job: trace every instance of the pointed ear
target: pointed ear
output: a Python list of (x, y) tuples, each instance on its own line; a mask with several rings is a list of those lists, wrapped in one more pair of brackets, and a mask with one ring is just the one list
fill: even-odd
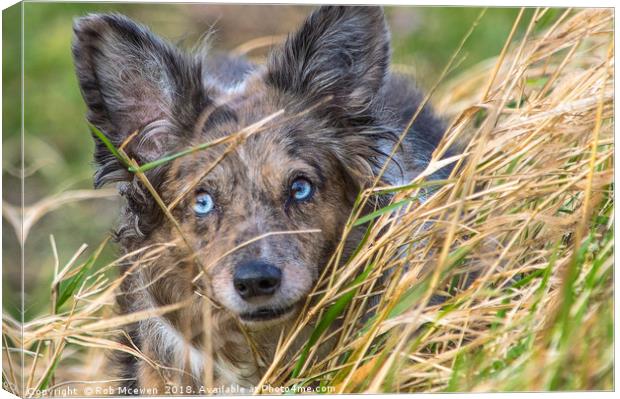
[[(155, 36), (147, 29), (122, 16), (102, 14), (78, 18), (74, 24), (73, 57), (82, 94), (88, 108), (88, 120), (102, 131), (115, 146), (119, 146), (135, 131), (141, 132), (126, 149), (128, 155), (146, 163), (165, 154), (176, 139), (169, 128), (174, 114), (178, 117), (177, 113), (190, 112), (186, 108), (201, 107), (201, 70), (198, 61)], [(96, 139), (95, 160), (100, 166), (95, 176), (95, 185), (99, 186), (109, 181), (129, 180), (131, 176), (109, 152), (102, 142)], [(179, 103), (185, 103), (185, 107), (179, 107)]]
[(288, 37), (283, 47), (271, 55), (268, 67), (267, 81), (277, 89), (315, 101), (319, 101), (328, 96), (333, 96), (333, 101), (338, 108), (346, 107), (348, 112), (364, 110), (384, 83), (390, 60), (389, 36), (382, 9), (378, 7), (334, 6), (324, 6), (315, 11), (305, 22), (298, 32)]

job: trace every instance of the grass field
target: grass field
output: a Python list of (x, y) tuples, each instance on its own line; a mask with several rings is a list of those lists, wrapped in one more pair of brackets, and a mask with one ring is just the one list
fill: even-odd
[[(373, 186), (360, 195), (345, 231), (370, 221), (366, 235), (350, 259), (340, 265), (337, 252), (313, 294), (314, 301), (300, 316), (291, 332), (282, 338), (274, 360), (267, 366), (263, 382), (282, 387), (331, 386), (338, 392), (414, 392), (580, 390), (613, 390), (613, 309), (614, 119), (613, 11), (604, 9), (566, 10), (535, 9), (512, 12), (498, 49), (475, 62), (464, 63), (461, 42), (466, 46), (488, 15), (478, 9), (469, 28), (462, 31), (432, 79), (423, 83), (438, 111), (452, 122), (426, 173), (404, 187)], [(102, 233), (97, 246), (58, 251), (55, 238), (46, 237), (50, 254), (48, 285), (38, 291), (39, 305), (22, 327), (13, 312), (3, 311), (3, 379), (5, 388), (15, 391), (66, 387), (68, 383), (82, 388), (112, 377), (101, 374), (105, 350), (126, 350), (141, 356), (132, 348), (119, 346), (113, 339), (120, 326), (145, 315), (113, 316), (110, 305), (121, 278), (113, 273), (123, 259), (115, 259), (109, 240)], [(448, 180), (434, 182), (436, 193), (422, 204), (417, 200), (420, 190), (431, 184), (423, 178), (444, 164), (440, 159), (444, 150), (456, 141), (467, 144), (465, 153), (449, 160), (460, 165)], [(394, 192), (393, 203), (366, 216), (359, 213), (363, 204), (379, 192)], [(297, 334), (308, 324), (314, 330), (307, 344), (289, 361), (283, 356)], [(375, 293), (382, 296), (371, 319), (360, 318), (360, 312)], [(321, 342), (334, 337), (339, 344), (327, 355), (316, 355)], [(55, 198), (52, 208), (94, 193), (72, 191), (72, 198)], [(398, 55), (395, 67), (408, 74), (406, 55)], [(441, 304), (429, 303), (436, 294), (445, 298)], [(148, 248), (152, 256), (166, 248)], [(23, 346), (24, 364), (18, 355)]]

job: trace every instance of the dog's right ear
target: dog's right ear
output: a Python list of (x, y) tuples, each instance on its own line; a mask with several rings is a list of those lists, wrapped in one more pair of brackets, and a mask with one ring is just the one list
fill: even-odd
[(390, 60), (389, 36), (382, 8), (378, 7), (343, 6), (322, 6), (312, 13), (297, 32), (289, 36), (285, 43), (271, 55), (268, 64), (267, 82), (277, 89), (300, 97), (312, 103), (331, 97), (334, 108), (343, 112), (345, 116), (364, 112), (379, 90), (384, 85)]
[[(171, 150), (176, 139), (170, 128), (173, 115), (179, 119), (178, 113), (192, 112), (192, 108), (201, 109), (207, 99), (203, 97), (200, 63), (194, 58), (186, 54), (154, 35), (147, 29), (120, 15), (108, 14), (96, 14), (77, 19), (74, 23), (73, 57), (81, 91), (88, 108), (88, 120), (105, 134), (117, 148), (135, 131), (143, 132), (128, 144), (125, 151), (141, 163), (160, 157)], [(95, 175), (95, 186), (99, 187), (107, 182), (129, 180), (132, 176), (96, 137), (95, 160), (100, 166)], [(143, 131), (148, 125), (152, 128), (147, 132)]]

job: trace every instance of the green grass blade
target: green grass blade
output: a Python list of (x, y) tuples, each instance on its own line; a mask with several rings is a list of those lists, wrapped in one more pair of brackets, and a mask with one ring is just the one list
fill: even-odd
[(89, 123), (89, 126), (91, 133), (104, 143), (104, 144), (113, 155), (127, 168), (128, 165), (125, 159), (119, 152), (114, 145), (98, 128), (93, 125)]
[(376, 211), (375, 211), (364, 216), (355, 221), (353, 225), (356, 226), (362, 225), (373, 220), (377, 218), (385, 213), (390, 212), (401, 207), (401, 206), (414, 200), (416, 198), (408, 198), (389, 205)]
[(193, 152), (192, 149), (187, 149), (180, 152), (173, 154), (164, 157), (151, 162), (149, 162), (138, 167), (130, 166), (128, 168), (129, 171), (135, 173), (142, 173), (155, 168), (164, 164), (171, 161), (189, 154)]
[(58, 312), (59, 310), (74, 293), (77, 288), (82, 284), (87, 273), (93, 266), (109, 240), (108, 236), (92, 255), (88, 259), (81, 268), (78, 273), (64, 281), (60, 282), (59, 287), (59, 293), (58, 298), (55, 304), (55, 311)]
[(442, 180), (429, 180), (413, 183), (406, 185), (401, 186), (384, 188), (377, 189), (373, 192), (383, 194), (397, 192), (419, 188), (442, 186), (456, 182), (457, 179), (444, 179)]
[(37, 388), (38, 391), (43, 391), (48, 388), (50, 382), (52, 377), (53, 376), (58, 364), (61, 357), (60, 353), (59, 355), (55, 357), (51, 366), (48, 370), (43, 379)]
[[(296, 363), (291, 376), (296, 379), (307, 359), (311, 347), (317, 342), (319, 338), (343, 311), (345, 307), (354, 297), (359, 289), (359, 287), (350, 290), (339, 298), (325, 313), (322, 319), (317, 324), (308, 341), (304, 347), (299, 358)], [(373, 268), (374, 264), (369, 264), (361, 274), (357, 276), (351, 284), (347, 288), (353, 287), (363, 282), (367, 277)]]
[(217, 139), (219, 140), (210, 141), (196, 146), (190, 147), (186, 149), (173, 154), (168, 155), (161, 158), (144, 164), (137, 167), (129, 166), (128, 171), (135, 173), (142, 173), (184, 156), (189, 155), (195, 152), (207, 149), (223, 143), (227, 139)]

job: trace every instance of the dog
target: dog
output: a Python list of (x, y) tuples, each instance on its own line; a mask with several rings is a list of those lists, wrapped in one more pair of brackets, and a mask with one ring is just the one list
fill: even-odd
[[(140, 176), (119, 159), (99, 137), (95, 137), (95, 187), (116, 182), (125, 203), (116, 237), (123, 252), (133, 261), (123, 267), (124, 277), (118, 297), (119, 312), (126, 314), (183, 303), (187, 305), (125, 326), (124, 343), (139, 350), (148, 360), (128, 354), (117, 357), (120, 377), (128, 380), (130, 388), (156, 387), (161, 395), (175, 381), (188, 381), (193, 388), (204, 384), (205, 367), (212, 367), (215, 383), (249, 388), (260, 381), (281, 333), (294, 320), (341, 239), (342, 231), (358, 194), (371, 183), (385, 165), (381, 184), (400, 185), (411, 181), (426, 168), (444, 133), (444, 123), (429, 106), (424, 106), (393, 155), (388, 157), (424, 98), (409, 79), (390, 72), (390, 36), (381, 7), (325, 6), (317, 8), (285, 42), (274, 49), (264, 65), (256, 65), (240, 56), (183, 51), (150, 32), (147, 28), (119, 14), (96, 14), (75, 19), (73, 53), (80, 89), (88, 109), (87, 120), (139, 167), (203, 143), (225, 142), (234, 131), (247, 133), (232, 146), (216, 145), (157, 165)], [(135, 254), (142, 248), (159, 243), (171, 245), (148, 261)], [(206, 358), (203, 338), (206, 324), (210, 330), (212, 357)], [(211, 320), (205, 324), (203, 308), (205, 301), (213, 301)], [(450, 171), (445, 167), (430, 178), (444, 178)], [(254, 348), (265, 355), (265, 362), (255, 359)], [(361, 236), (351, 233), (347, 240), (354, 243)], [(168, 215), (151, 191), (168, 207)], [(247, 333), (257, 347), (249, 346)]]

